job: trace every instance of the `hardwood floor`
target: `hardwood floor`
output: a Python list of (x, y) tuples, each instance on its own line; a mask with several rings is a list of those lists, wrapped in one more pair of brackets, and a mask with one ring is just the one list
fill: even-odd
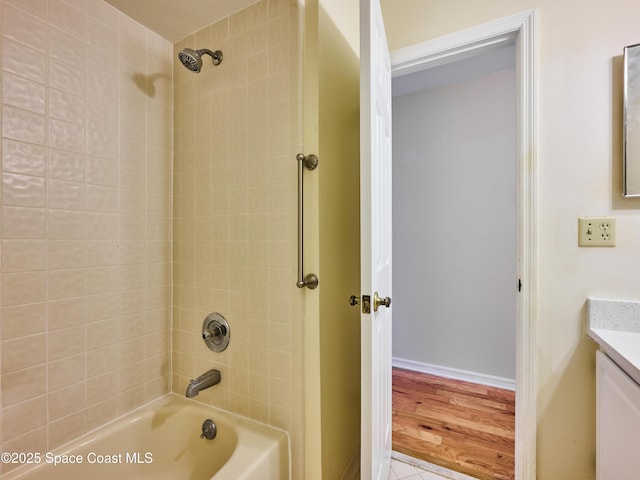
[(393, 450), (484, 480), (514, 480), (515, 422), (515, 392), (394, 368), (393, 373)]

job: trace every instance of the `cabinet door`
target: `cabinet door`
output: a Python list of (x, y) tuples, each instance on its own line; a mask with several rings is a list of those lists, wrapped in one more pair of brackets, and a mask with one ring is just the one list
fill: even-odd
[(639, 453), (640, 437), (640, 387), (604, 354), (598, 351), (596, 355), (597, 375), (597, 480), (637, 480), (640, 476), (640, 457)]

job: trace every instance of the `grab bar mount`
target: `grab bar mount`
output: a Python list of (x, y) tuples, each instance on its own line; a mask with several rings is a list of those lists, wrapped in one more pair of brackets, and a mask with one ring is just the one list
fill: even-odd
[(305, 155), (301, 153), (299, 153), (296, 157), (296, 159), (300, 162), (304, 163), (304, 166), (309, 170), (313, 170), (318, 166), (319, 160), (317, 156), (313, 154), (307, 155)]

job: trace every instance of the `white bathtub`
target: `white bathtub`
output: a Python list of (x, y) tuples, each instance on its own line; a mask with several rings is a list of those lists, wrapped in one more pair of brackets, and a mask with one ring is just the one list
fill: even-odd
[[(49, 480), (53, 479), (132, 480), (136, 479), (173, 480), (289, 480), (288, 438), (286, 433), (170, 394), (52, 453), (40, 452), (38, 458), (32, 453), (16, 460), (37, 462), (39, 457), (39, 464), (22, 467), (2, 476), (2, 480)], [(203, 421), (208, 418), (212, 419), (219, 430), (214, 440), (200, 439)], [(56, 461), (73, 461), (82, 463), (60, 463), (55, 466)]]

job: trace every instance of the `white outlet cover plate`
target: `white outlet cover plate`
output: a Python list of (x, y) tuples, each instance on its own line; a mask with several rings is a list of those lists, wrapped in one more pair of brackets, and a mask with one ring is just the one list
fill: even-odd
[(582, 247), (616, 247), (616, 217), (578, 217), (578, 245)]

